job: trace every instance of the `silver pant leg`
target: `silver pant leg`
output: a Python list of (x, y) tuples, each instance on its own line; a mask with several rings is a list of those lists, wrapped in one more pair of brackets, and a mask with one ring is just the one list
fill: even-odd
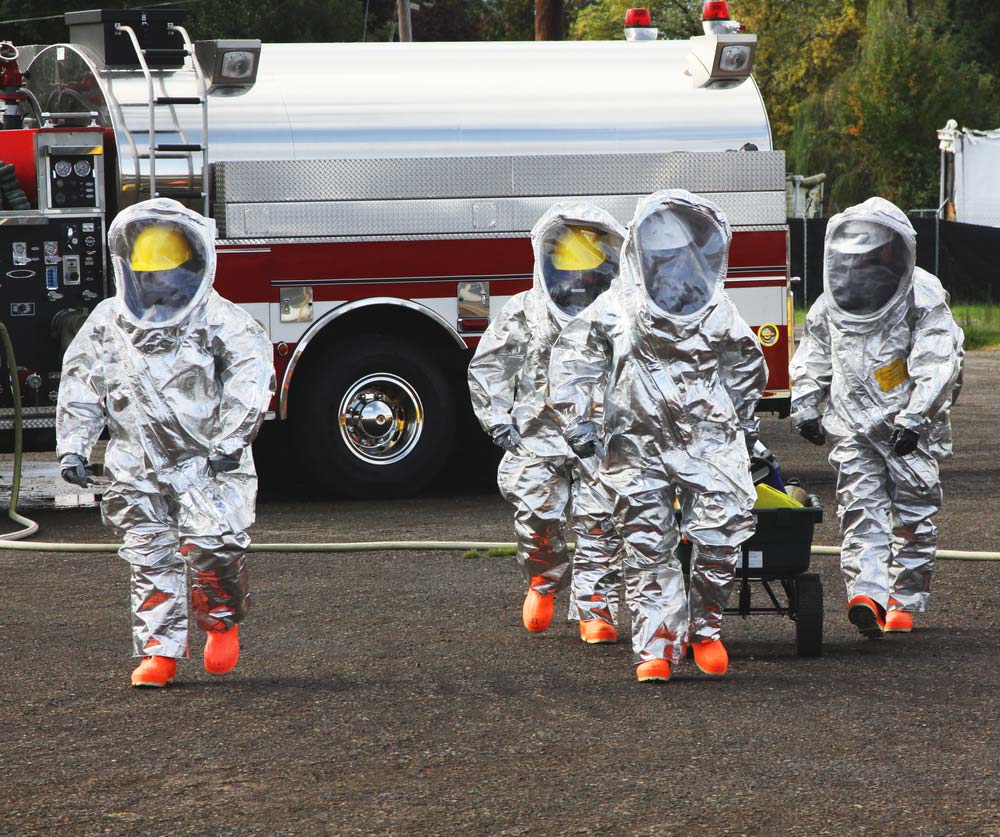
[(218, 537), (184, 537), (181, 551), (192, 564), (192, 607), (198, 628), (204, 631), (226, 630), (242, 621), (249, 609), (250, 599), (246, 552), (250, 544), (250, 537), (244, 532), (226, 534)]
[(830, 454), (830, 461), (838, 471), (837, 488), (838, 509), (843, 535), (841, 566), (849, 599), (859, 595), (867, 596), (883, 607), (887, 607), (890, 589), (889, 568), (891, 549), (890, 497), (887, 484), (888, 478), (885, 459), (866, 442), (853, 438), (837, 440)]
[(756, 524), (752, 511), (756, 496), (751, 478), (745, 445), (740, 441), (734, 444), (705, 446), (700, 457), (674, 455), (681, 494), (682, 531), (692, 544), (688, 597), (691, 641), (715, 640), (721, 637), (722, 618), (734, 585), (742, 543), (752, 536)]
[(249, 582), (245, 556), (252, 540), (240, 526), (241, 522), (252, 518), (253, 500), (246, 500), (247, 489), (241, 482), (224, 473), (218, 477), (207, 477), (197, 490), (212, 499), (210, 503), (198, 502), (198, 495), (192, 491), (182, 492), (179, 498), (179, 521), (181, 552), (192, 567), (192, 606), (199, 629), (206, 631), (222, 631), (238, 624), (246, 614), (249, 604)]
[(130, 594), (133, 618), (133, 656), (161, 656), (175, 658), (189, 657), (188, 636), (188, 572), (184, 562), (178, 554), (174, 562), (154, 567), (132, 565)]
[(889, 567), (890, 601), (892, 607), (912, 612), (924, 612), (928, 610), (931, 585), (935, 561), (938, 530), (932, 519), (940, 508), (942, 497), (938, 463), (932, 456), (919, 450), (903, 458), (894, 457), (887, 461), (890, 476), (889, 493), (892, 500), (892, 549)]
[(573, 526), (576, 544), (572, 567), (572, 586), (576, 609), (571, 618), (583, 620), (598, 619), (616, 626), (619, 604), (619, 586), (621, 579), (621, 563), (622, 539), (613, 522), (613, 500), (609, 490), (600, 480), (595, 460), (575, 463), (572, 488)]
[(523, 575), (528, 584), (539, 593), (547, 595), (564, 587), (569, 578), (568, 570), (570, 566), (564, 531), (568, 510), (571, 476), (571, 466), (538, 458), (520, 457), (507, 453), (501, 462), (498, 474), (498, 485), (505, 499), (515, 507), (515, 531), (518, 547), (517, 559)]
[(650, 469), (636, 470), (616, 472), (609, 482), (616, 494), (615, 516), (624, 540), (623, 570), (627, 603), (632, 623), (633, 661), (635, 665), (654, 659), (665, 659), (675, 664), (683, 658), (687, 641), (688, 615), (682, 568), (676, 554), (679, 537), (673, 515), (672, 501), (675, 491), (663, 474)]
[(689, 590), (690, 636), (692, 641), (714, 640), (721, 637), (721, 624), (724, 611), (734, 585), (736, 569), (740, 556), (740, 547), (694, 544), (692, 551)]
[(137, 656), (155, 655), (181, 658), (188, 656), (187, 568), (178, 552), (179, 546), (175, 504), (169, 490), (159, 493), (144, 492), (123, 483), (114, 483), (105, 493), (102, 504), (103, 520), (121, 534), (123, 542), (118, 555), (132, 565), (131, 592), (133, 652)]

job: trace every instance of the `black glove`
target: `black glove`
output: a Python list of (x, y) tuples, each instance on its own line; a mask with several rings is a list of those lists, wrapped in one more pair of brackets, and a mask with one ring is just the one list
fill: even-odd
[(66, 454), (60, 458), (61, 468), (61, 475), (64, 480), (72, 484), (85, 488), (94, 484), (91, 479), (92, 475), (92, 469), (88, 462), (82, 457), (76, 454)]
[(818, 419), (811, 419), (801, 423), (797, 428), (800, 435), (808, 441), (816, 445), (822, 445), (826, 443), (826, 438), (821, 427)]
[(238, 468), (241, 462), (241, 453), (232, 454), (230, 455), (218, 453), (208, 456), (208, 465), (213, 474), (232, 471)]
[(911, 429), (899, 427), (895, 427), (891, 435), (889, 440), (895, 454), (899, 456), (905, 456), (914, 452), (918, 448), (919, 433)]
[(495, 444), (511, 454), (520, 455), (520, 444), (522, 439), (516, 427), (512, 424), (500, 424), (492, 427), (490, 431), (494, 444)]
[(566, 434), (566, 440), (575, 454), (582, 459), (596, 456), (599, 460), (604, 458), (606, 451), (598, 436), (598, 432), (596, 424), (590, 421), (582, 421)]

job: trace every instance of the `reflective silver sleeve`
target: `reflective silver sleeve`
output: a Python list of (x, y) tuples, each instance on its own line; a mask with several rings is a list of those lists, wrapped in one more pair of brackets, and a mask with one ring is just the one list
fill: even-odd
[(958, 361), (959, 372), (951, 398), (951, 407), (957, 402), (963, 384), (964, 362), (965, 357), (964, 346), (964, 331), (952, 317), (952, 334), (954, 339)]
[(611, 360), (612, 345), (600, 317), (605, 299), (601, 298), (564, 328), (551, 351), (549, 369), (549, 398), (554, 408), (556, 419), (564, 432), (580, 422), (593, 419), (594, 404), (603, 402), (602, 382), (606, 381)]
[(99, 315), (95, 310), (84, 324), (66, 349), (59, 389), (56, 420), (57, 456), (74, 453), (88, 460), (92, 448), (105, 428), (107, 418), (104, 405), (106, 394), (104, 371), (103, 325), (98, 324)]
[(897, 415), (894, 424), (921, 432), (950, 403), (960, 371), (960, 360), (953, 328), (953, 316), (942, 299), (938, 304), (923, 310), (913, 331), (912, 346), (907, 362), (907, 367), (913, 386), (908, 405)]
[(821, 418), (821, 406), (829, 395), (832, 378), (832, 363), (829, 332), (826, 320), (825, 304), (821, 296), (812, 306), (806, 318), (804, 335), (795, 352), (789, 367), (792, 394), (791, 417), (793, 425), (797, 426), (808, 420)]
[(525, 292), (514, 297), (505, 304), (497, 318), (488, 328), (481, 339), (468, 370), (468, 382), (473, 409), (481, 425), (487, 431), (496, 425), (512, 423), (511, 415), (514, 405), (517, 381), (525, 362), (528, 337), (524, 312)]
[(225, 318), (227, 326), (217, 338), (221, 343), (219, 378), (223, 389), (219, 409), (220, 433), (215, 448), (217, 452), (229, 455), (235, 454), (250, 445), (256, 435), (275, 389), (275, 381), (272, 344), (261, 327), (233, 303), (224, 302), (235, 310)]
[(756, 406), (767, 384), (768, 370), (760, 344), (750, 328), (737, 311), (734, 304), (727, 297), (726, 304), (728, 311), (720, 347), (719, 362), (722, 383), (728, 393), (736, 411), (742, 430), (756, 435), (758, 423), (755, 417)]

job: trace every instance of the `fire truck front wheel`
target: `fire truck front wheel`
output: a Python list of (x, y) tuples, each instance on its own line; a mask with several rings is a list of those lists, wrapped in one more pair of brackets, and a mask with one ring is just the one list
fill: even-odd
[(455, 400), (441, 361), (414, 344), (397, 338), (371, 336), (332, 346), (319, 365), (315, 365), (307, 379), (305, 393), (297, 407), (293, 396), (291, 415), (295, 439), (299, 440), (302, 464), (320, 489), (343, 496), (372, 497), (414, 494), (432, 480), (449, 458), (455, 436)]

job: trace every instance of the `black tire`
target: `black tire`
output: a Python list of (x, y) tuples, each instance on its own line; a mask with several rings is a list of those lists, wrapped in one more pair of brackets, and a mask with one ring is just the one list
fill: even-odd
[(313, 358), (305, 380), (296, 382), (289, 409), (294, 448), (298, 448), (300, 465), (316, 487), (325, 492), (350, 497), (410, 496), (425, 487), (448, 461), (455, 439), (455, 401), (445, 365), (435, 354), (407, 340), (389, 336), (369, 335), (330, 345), (322, 358)]
[(821, 578), (817, 574), (805, 573), (798, 576), (795, 581), (797, 593), (796, 634), (796, 649), (799, 657), (818, 657), (822, 655), (824, 607)]

